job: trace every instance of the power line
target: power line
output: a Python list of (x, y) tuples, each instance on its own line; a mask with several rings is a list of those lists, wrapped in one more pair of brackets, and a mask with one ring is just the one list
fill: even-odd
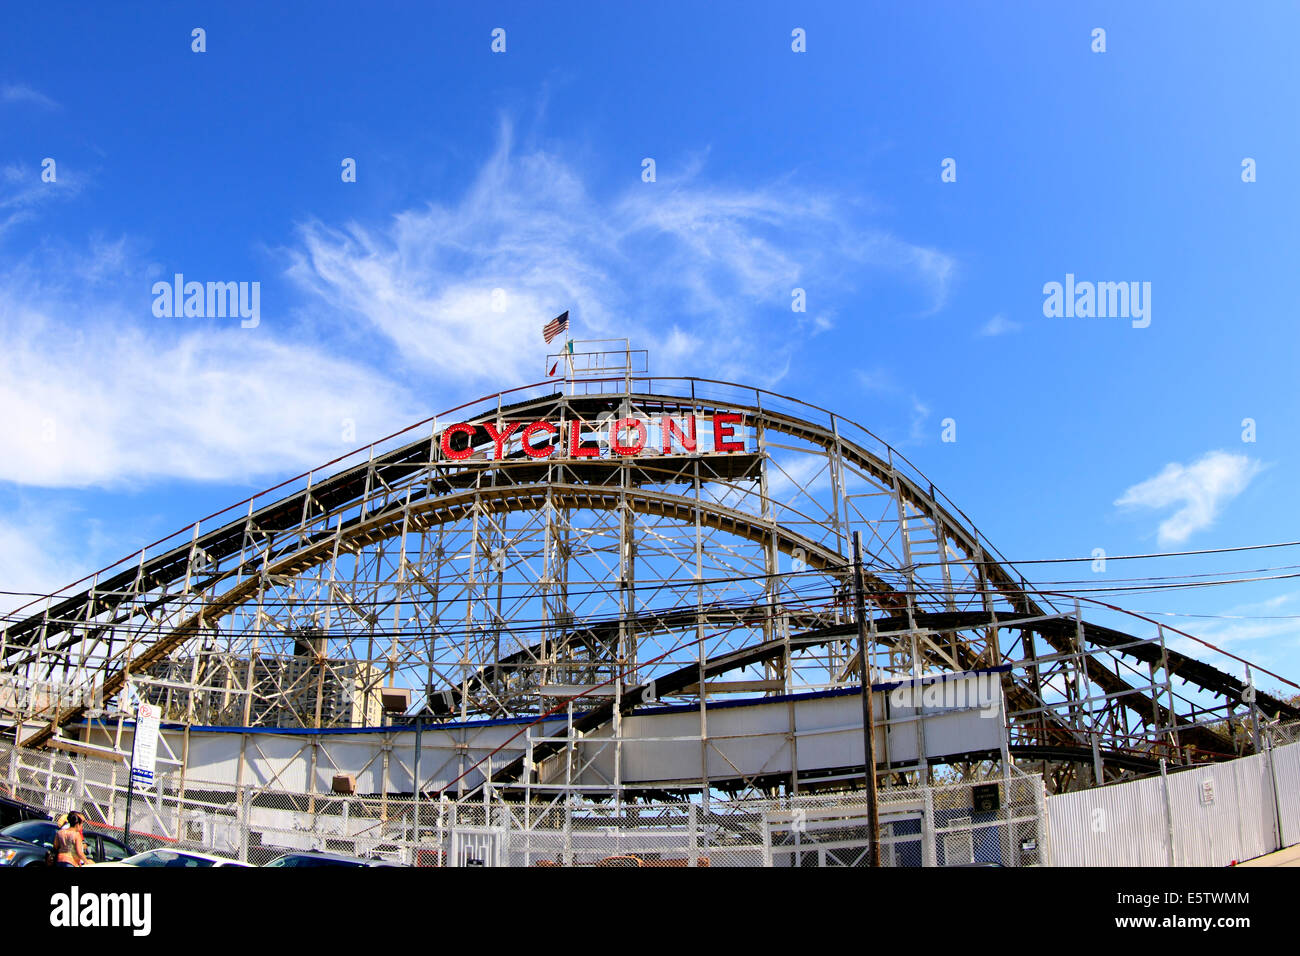
[[(969, 558), (969, 564), (1011, 568), (1022, 565), (1036, 565), (1066, 563), (1090, 563), (1098, 560), (1111, 561), (1123, 561), (1223, 554), (1295, 547), (1300, 547), (1300, 540), (1261, 544), (1204, 549), (1120, 555), (1093, 555), (1078, 557), (1034, 558), (977, 561)], [(70, 588), (89, 580), (93, 574), (81, 578), (56, 592), (32, 592), (0, 590), (1, 595), (34, 598), (64, 599), (77, 596), (77, 592), (67, 593)], [(307, 476), (308, 472), (280, 483), (229, 508), (199, 520), (205, 521), (231, 510), (267, 493)], [(161, 539), (132, 553), (130, 558), (183, 533), (184, 528), (165, 539)], [(943, 566), (946, 562), (916, 562), (908, 566), (913, 569)], [(429, 418), (381, 440), (377, 444), (433, 421)], [(828, 567), (847, 572), (852, 564), (846, 561)], [(344, 455), (326, 464), (331, 465), (350, 456)], [(348, 454), (355, 454), (372, 446), (367, 446)], [(94, 573), (102, 573), (118, 565), (114, 565)], [(30, 601), (19, 611), (34, 602)]]
[[(489, 603), (495, 594), (482, 593), (427, 600), (389, 597), (370, 602), (363, 598), (355, 601), (298, 598), (270, 601), (247, 600), (223, 617), (260, 613), (269, 619), (287, 615), (299, 618), (298, 626), (321, 626), (318, 617), (325, 611), (350, 612), (354, 617), (343, 617), (329, 626), (361, 625), (367, 629), (358, 632), (375, 637), (408, 635), (410, 630), (374, 629), (366, 618), (404, 608), (425, 608), (436, 604), (441, 619), (453, 608)], [(1157, 593), (1163, 591), (1179, 591), (1300, 578), (1300, 571), (1290, 573), (1221, 578), (1210, 580), (1186, 580), (1179, 576), (1125, 579), (1081, 588), (1088, 580), (1047, 581), (1024, 585), (1028, 593), (1055, 594)], [(828, 590), (818, 588), (819, 581), (803, 586), (788, 586), (773, 592), (752, 591), (710, 601), (707, 606), (714, 609), (729, 607), (759, 610), (770, 600), (786, 608), (815, 599), (843, 603), (846, 593), (840, 588)], [(517, 607), (508, 609), (513, 616), (521, 604), (536, 604), (564, 597), (566, 607), (555, 609), (554, 614), (575, 614), (574, 606), (593, 594), (611, 602), (616, 594), (602, 587), (553, 595), (539, 592), (508, 596)], [(83, 629), (111, 628), (118, 634), (146, 633), (155, 630), (157, 625), (99, 621), (82, 618), (48, 618), (48, 623)], [(489, 628), (525, 632), (536, 619), (494, 614), (475, 623), (474, 632)], [(872, 592), (875, 597), (938, 599), (948, 592), (941, 588), (891, 586), (890, 590)], [(698, 587), (701, 582), (692, 581), (644, 583), (628, 589), (656, 592)], [(726, 579), (706, 583), (737, 583), (807, 573), (802, 571), (776, 575), (759, 575)], [(407, 620), (415, 627), (435, 625), (433, 621), (411, 613)], [(1003, 594), (1001, 589), (964, 591), (971, 598)], [(648, 616), (681, 611), (679, 606), (668, 609), (643, 608), (641, 613)], [(0, 616), (0, 624), (20, 623), (30, 618), (9, 614)], [(221, 632), (228, 635), (261, 633), (274, 638), (273, 632), (245, 629)], [(592, 627), (607, 619), (586, 614), (580, 619)], [(438, 621), (438, 632), (448, 634), (463, 633)], [(554, 626), (540, 623), (536, 627)]]
[(1222, 620), (1264, 621), (1271, 620), (1300, 620), (1300, 615), (1227, 615), (1148, 610), (1135, 610), (1139, 613), (1162, 616)]
[[(626, 589), (665, 593), (704, 585), (758, 582), (812, 575), (819, 579), (802, 584), (788, 585), (774, 592), (746, 592), (708, 602), (711, 609), (742, 607), (750, 611), (760, 609), (768, 597), (785, 607), (818, 599), (830, 602), (846, 600), (842, 588), (824, 589), (824, 577), (829, 569), (734, 576), (729, 578), (668, 580), (640, 583)], [(498, 584), (489, 581), (483, 593), (456, 595), (435, 600), (377, 596), (374, 601), (295, 597), (285, 600), (246, 601), (236, 609), (240, 613), (260, 612), (269, 618), (288, 613), (305, 618), (329, 610), (353, 612), (358, 623), (371, 624), (364, 619), (377, 612), (360, 613), (358, 608), (378, 608), (385, 612), (407, 607), (422, 608), (434, 604), (443, 609), (489, 601)], [(1081, 588), (1093, 579), (1048, 581), (1025, 585), (1031, 593), (1059, 593), (1068, 586), (1070, 594), (1141, 593), (1204, 588), (1298, 578), (1300, 571), (1282, 574), (1254, 574), (1210, 580), (1188, 580), (1210, 575), (1180, 575), (1123, 579)], [(612, 601), (615, 595), (608, 588), (599, 586), (553, 594), (535, 591), (509, 597), (514, 603), (534, 603), (563, 598), (567, 606), (558, 613), (574, 613), (572, 606), (593, 594)], [(50, 622), (80, 628), (112, 627), (117, 633), (144, 633), (154, 629), (152, 625), (108, 624), (92, 620), (51, 618)], [(507, 622), (503, 616), (478, 623), (470, 633), (489, 627), (512, 631), (528, 631), (535, 620), (539, 628), (549, 626), (539, 618), (513, 618)], [(937, 587), (892, 587), (888, 592), (878, 592), (876, 596), (934, 598), (946, 593)], [(373, 636), (404, 636), (411, 632), (368, 629), (361, 633)], [(665, 609), (643, 608), (641, 613), (652, 616), (681, 611), (680, 607)], [(581, 619), (590, 627), (609, 619), (588, 615)], [(0, 622), (15, 623), (26, 619), (11, 614), (0, 616)], [(438, 623), (439, 633), (454, 634), (462, 632)], [(509, 586), (536, 588), (535, 583), (512, 581)], [(973, 599), (985, 593), (978, 589), (967, 592)], [(267, 633), (246, 629), (228, 634)], [(1299, 567), (1295, 565), (1257, 571), (1286, 570)], [(423, 620), (414, 622), (416, 627), (434, 623)], [(987, 593), (995, 597), (1000, 591), (995, 589)], [(355, 622), (341, 619), (340, 624)]]
[[(1108, 561), (1136, 560), (1155, 558), (1207, 555), (1293, 547), (1300, 546), (1300, 540), (1265, 544), (1194, 550), (1124, 555), (1110, 555), (1064, 558), (1026, 559), (1007, 559), (1005, 564), (1018, 565), (1062, 563), (1077, 563), (1090, 562), (1101, 559)], [(985, 564), (995, 564), (999, 563), (986, 561)]]
[[(1252, 662), (1203, 639), (1170, 625), (1164, 625), (1140, 613), (1112, 604), (1095, 599), (1085, 597), (1074, 599), (1085, 601), (1104, 608), (1134, 617), (1189, 639), (1259, 672), (1263, 673), (1300, 691), (1300, 685)], [(1063, 598), (1074, 598), (1074, 595), (1058, 594)], [(1048, 594), (1053, 592), (1042, 592)]]
[[(567, 587), (563, 592), (548, 593), (539, 589), (536, 581), (486, 579), (472, 582), (456, 578), (441, 582), (441, 587), (450, 590), (474, 590), (482, 593), (465, 596), (438, 597), (436, 603), (424, 598), (381, 597), (377, 602), (385, 609), (407, 606), (423, 606), (433, 603), (452, 605), (482, 600), (488, 592), (524, 588), (526, 593), (517, 597), (546, 598), (560, 596), (570, 598), (611, 593), (607, 585), (582, 588)], [(1268, 577), (1240, 577), (1244, 575), (1262, 575), (1277, 571), (1300, 571), (1300, 564), (1241, 570), (1104, 579), (1106, 584), (1085, 589), (1089, 591), (1118, 590), (1119, 586), (1158, 582), (1171, 582), (1180, 586), (1196, 586), (1199, 580), (1226, 574), (1234, 576), (1203, 582), (1206, 586), (1288, 578), (1294, 575), (1272, 575)], [(622, 590), (649, 591), (766, 581), (804, 576), (823, 576), (849, 570), (849, 564), (831, 563), (819, 568), (720, 577), (661, 579), (625, 585)], [(326, 597), (294, 596), (286, 600), (266, 599), (264, 590), (261, 606), (307, 608), (352, 608), (362, 602)], [(877, 576), (905, 576), (920, 568), (941, 566), (940, 562), (926, 562), (902, 567), (875, 567), (871, 572)], [(1063, 579), (1034, 582), (1030, 587), (1039, 589), (1091, 584), (1099, 579), (1095, 576), (1089, 578)], [(339, 583), (303, 578), (298, 583), (313, 584), (353, 596), (353, 588)], [(0, 590), (0, 595), (66, 599), (75, 595)], [(377, 586), (395, 591), (399, 588), (409, 590), (425, 582), (383, 582)], [(894, 588), (897, 594), (932, 594), (934, 590), (925, 588), (908, 589)], [(96, 597), (132, 596), (132, 592), (100, 591)], [(0, 620), (14, 622), (29, 619), (11, 612), (0, 616)], [(1093, 559), (1043, 559), (1065, 563)]]

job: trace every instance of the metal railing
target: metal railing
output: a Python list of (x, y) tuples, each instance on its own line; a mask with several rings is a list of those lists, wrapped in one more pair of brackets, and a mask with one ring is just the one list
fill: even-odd
[[(870, 837), (864, 793), (852, 791), (771, 799), (725, 799), (594, 803), (571, 795), (525, 802), (503, 800), (492, 794), (470, 800), (415, 801), (409, 797), (298, 793), (247, 784), (209, 783), (163, 769), (150, 790), (136, 790), (129, 830), (134, 849), (161, 847), (198, 850), (263, 865), (292, 850), (338, 852), (419, 866), (865, 866)], [(1015, 773), (1008, 777), (931, 787), (885, 788), (880, 791), (881, 861), (885, 866), (1036, 865), (1046, 861), (1045, 794), (1040, 776)], [(56, 813), (78, 808), (93, 826), (111, 832), (126, 831), (126, 763), (87, 754), (32, 750), (0, 742), (0, 760), (12, 796)]]

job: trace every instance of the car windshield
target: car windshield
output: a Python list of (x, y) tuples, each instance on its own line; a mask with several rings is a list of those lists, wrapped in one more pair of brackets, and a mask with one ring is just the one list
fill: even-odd
[(12, 824), (0, 830), (0, 836), (16, 839), (38, 844), (48, 848), (53, 846), (54, 835), (57, 831), (56, 825), (47, 821), (31, 820)]
[(126, 859), (123, 862), (140, 867), (210, 867), (215, 865), (215, 861), (167, 850), (148, 851)]

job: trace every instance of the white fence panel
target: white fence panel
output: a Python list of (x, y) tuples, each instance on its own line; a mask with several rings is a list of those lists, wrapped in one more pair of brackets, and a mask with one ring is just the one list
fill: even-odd
[(1258, 857), (1277, 848), (1271, 788), (1266, 755), (1258, 755), (1169, 775), (1169, 792), (1175, 826), (1175, 866), (1225, 866), (1232, 862)]
[(1282, 831), (1282, 846), (1289, 846), (1300, 843), (1300, 742), (1277, 748), (1273, 753)]
[(1168, 825), (1164, 810), (1161, 779), (1155, 778), (1049, 797), (1046, 801), (1052, 864), (1058, 866), (1167, 866), (1169, 861)]
[[(1273, 753), (1276, 788), (1271, 778), (1268, 755), (1262, 754), (1167, 775), (1168, 800), (1160, 777), (1046, 798), (1052, 864), (1062, 866), (1222, 866), (1256, 857), (1300, 842), (1300, 747), (1299, 743), (1277, 748)], [(1172, 855), (1169, 833), (1172, 820)]]

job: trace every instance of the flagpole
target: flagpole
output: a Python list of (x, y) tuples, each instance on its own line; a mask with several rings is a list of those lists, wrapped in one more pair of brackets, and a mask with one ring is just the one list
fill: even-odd
[[(561, 348), (566, 368), (565, 380), (571, 385), (574, 371), (573, 366), (573, 341), (569, 336), (569, 324), (570, 318), (569, 309), (565, 311), (543, 327), (543, 335), (548, 345), (557, 336), (562, 332), (566, 335), (565, 345)], [(555, 367), (547, 373), (550, 378)]]

